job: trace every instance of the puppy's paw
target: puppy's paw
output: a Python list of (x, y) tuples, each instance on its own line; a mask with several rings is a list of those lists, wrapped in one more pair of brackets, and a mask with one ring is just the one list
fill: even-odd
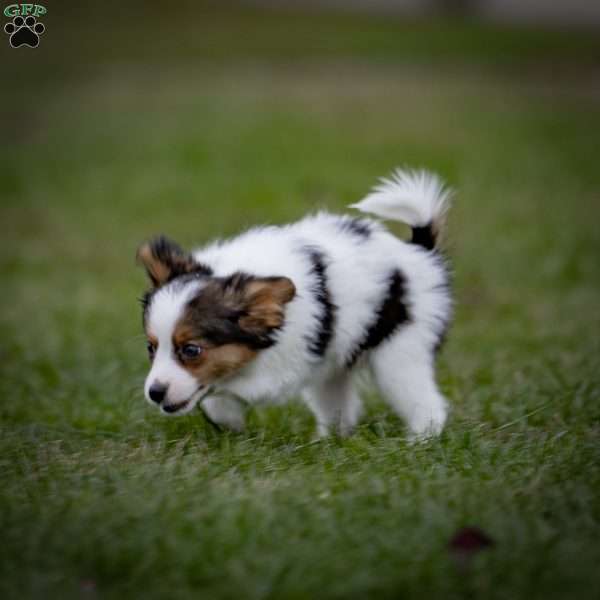
[(419, 415), (413, 415), (413, 418), (409, 424), (409, 432), (407, 436), (408, 441), (410, 444), (424, 442), (436, 438), (441, 434), (447, 419), (447, 410), (445, 404), (439, 404), (435, 409), (431, 408)]
[(242, 432), (245, 428), (245, 408), (241, 402), (234, 398), (225, 395), (211, 394), (202, 403), (201, 407), (210, 420), (235, 432)]

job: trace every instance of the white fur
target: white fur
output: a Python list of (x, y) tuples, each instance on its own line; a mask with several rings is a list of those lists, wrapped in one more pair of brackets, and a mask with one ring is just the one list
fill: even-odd
[[(254, 228), (231, 240), (213, 243), (194, 252), (195, 259), (211, 267), (216, 277), (227, 276), (239, 271), (258, 276), (286, 276), (294, 282), (297, 296), (285, 306), (285, 322), (274, 346), (259, 352), (256, 358), (233, 376), (214, 385), (214, 393), (256, 404), (262, 401), (281, 402), (300, 393), (317, 417), (321, 435), (333, 428), (343, 434), (348, 433), (357, 422), (361, 413), (360, 399), (352, 381), (354, 370), (361, 366), (370, 366), (376, 382), (384, 397), (406, 422), (413, 438), (440, 433), (446, 419), (446, 403), (434, 380), (434, 347), (451, 312), (451, 301), (446, 286), (446, 273), (439, 255), (398, 239), (376, 221), (364, 220), (372, 230), (368, 241), (340, 229), (340, 216), (319, 213), (287, 226)], [(406, 222), (412, 226), (424, 226), (441, 219), (450, 195), (437, 177), (426, 173), (396, 171), (392, 180), (386, 180), (355, 207), (362, 211)], [(197, 289), (197, 282), (178, 287), (175, 282), (158, 291), (149, 308), (149, 327), (159, 339), (160, 347), (146, 385), (158, 378), (168, 384), (174, 402), (181, 402), (198, 384), (170, 355), (172, 329), (184, 304)], [(411, 321), (398, 326), (392, 335), (366, 354), (350, 372), (347, 368), (348, 358), (373, 320), (389, 286), (390, 272), (400, 270), (406, 282), (405, 302), (410, 309)], [(315, 300), (313, 289), (315, 280), (303, 248), (315, 246), (326, 256), (327, 285), (333, 302), (337, 307), (333, 335), (324, 356), (318, 357), (309, 351), (307, 339), (320, 328), (321, 307)], [(243, 423), (243, 411), (230, 401), (220, 409), (217, 395), (206, 400), (206, 408), (213, 419), (223, 421), (239, 429)]]
[(422, 170), (418, 171), (397, 169), (390, 178), (382, 178), (377, 186), (360, 202), (349, 207), (384, 218), (404, 222), (412, 227), (424, 226), (432, 222), (436, 223), (442, 218), (449, 207), (451, 192), (436, 175)]
[(203, 401), (202, 406), (203, 411), (215, 422), (225, 426), (234, 431), (242, 431), (245, 423), (245, 407), (243, 403), (234, 397), (224, 393), (213, 392)]

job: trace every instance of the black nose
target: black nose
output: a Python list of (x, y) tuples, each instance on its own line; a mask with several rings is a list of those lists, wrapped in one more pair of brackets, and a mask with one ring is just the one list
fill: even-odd
[(150, 387), (148, 392), (150, 397), (152, 401), (156, 403), (160, 403), (164, 400), (168, 386), (164, 385), (160, 383), (153, 383)]

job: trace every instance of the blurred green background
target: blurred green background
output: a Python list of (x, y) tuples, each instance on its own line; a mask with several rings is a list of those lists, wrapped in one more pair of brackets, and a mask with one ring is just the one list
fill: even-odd
[[(455, 17), (412, 18), (344, 12), (264, 9), (198, 2), (48, 3), (39, 48), (10, 48), (6, 35), (0, 46), (0, 227), (0, 428), (0, 591), (2, 597), (411, 598), (596, 598), (600, 593), (600, 439), (600, 230), (600, 37), (597, 30), (500, 25)], [(440, 383), (454, 406), (451, 420), (442, 438), (412, 448), (405, 443), (402, 423), (373, 395), (363, 424), (352, 438), (314, 443), (311, 415), (299, 405), (252, 411), (246, 434), (217, 434), (197, 415), (174, 420), (160, 418), (142, 398), (142, 383), (147, 366), (137, 299), (147, 283), (133, 261), (141, 240), (162, 231), (189, 247), (259, 223), (285, 223), (320, 207), (338, 211), (361, 198), (378, 178), (400, 164), (438, 171), (457, 190), (447, 244), (453, 262), (457, 315), (440, 363)], [(480, 526), (495, 543), (474, 556), (457, 556), (447, 543), (464, 526)]]

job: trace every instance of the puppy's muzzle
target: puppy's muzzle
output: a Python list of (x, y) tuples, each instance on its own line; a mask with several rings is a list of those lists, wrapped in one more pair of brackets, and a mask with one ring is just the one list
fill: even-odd
[[(161, 402), (159, 402), (160, 408), (165, 414), (174, 414), (182, 411), (205, 396), (209, 392), (211, 388), (210, 386), (200, 385), (197, 389), (188, 399), (181, 402), (173, 403), (164, 402), (165, 394), (163, 394)], [(151, 390), (149, 390), (149, 394), (151, 394)]]

